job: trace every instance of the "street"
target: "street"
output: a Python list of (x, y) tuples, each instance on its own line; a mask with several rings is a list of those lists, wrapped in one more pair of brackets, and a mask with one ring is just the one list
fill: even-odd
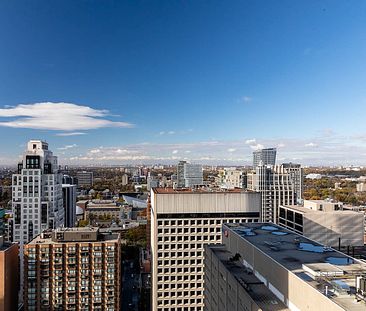
[(139, 297), (139, 292), (138, 287), (139, 283), (139, 269), (132, 266), (134, 261), (129, 260), (125, 260), (123, 264), (122, 291), (122, 302), (121, 306), (123, 311), (138, 311)]

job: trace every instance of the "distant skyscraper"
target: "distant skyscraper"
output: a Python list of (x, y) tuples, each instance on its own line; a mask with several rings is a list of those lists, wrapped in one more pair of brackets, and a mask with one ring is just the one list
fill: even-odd
[(26, 153), (23, 155), (23, 159), (18, 165), (18, 170), (17, 174), (13, 174), (12, 182), (13, 196), (12, 206), (13, 212), (13, 242), (19, 242), (21, 247), (45, 229), (56, 228), (64, 225), (64, 211), (62, 203), (62, 189), (61, 184), (62, 180), (62, 176), (58, 171), (57, 158), (48, 148), (48, 143), (37, 140), (32, 140), (28, 142)]
[(188, 163), (185, 161), (180, 161), (177, 166), (177, 187), (180, 188), (185, 188), (183, 187), (189, 188), (195, 186), (204, 184), (203, 183), (203, 172), (202, 165), (198, 164), (192, 164)]
[(151, 205), (149, 209), (151, 213), (151, 244), (152, 266), (152, 311), (179, 310), (191, 310), (200, 311), (204, 309), (203, 300), (204, 276), (203, 245), (221, 242), (221, 230), (223, 222), (258, 222), (260, 218), (260, 194), (255, 192), (237, 190), (217, 191), (192, 190), (176, 191), (171, 188), (152, 188), (151, 193)]
[(68, 184), (62, 184), (63, 201), (63, 205), (65, 213), (65, 218), (64, 216), (65, 221), (64, 226), (67, 227), (73, 227), (75, 226), (76, 218), (76, 185)]
[(178, 165), (177, 166), (177, 186), (178, 188), (182, 188), (185, 187), (184, 171), (184, 167), (187, 162), (185, 161), (179, 161)]
[(261, 163), (263, 165), (275, 165), (276, 161), (276, 148), (265, 148), (267, 149), (262, 149), (254, 151), (253, 154), (253, 169)]

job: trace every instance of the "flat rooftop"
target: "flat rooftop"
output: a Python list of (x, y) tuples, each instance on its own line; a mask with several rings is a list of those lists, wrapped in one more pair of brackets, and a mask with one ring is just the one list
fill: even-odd
[(291, 231), (271, 223), (246, 223), (244, 224), (225, 224), (230, 230), (254, 246), (295, 275), (319, 291), (324, 293), (326, 285), (331, 294), (327, 297), (332, 300), (346, 310), (359, 311), (366, 310), (366, 306), (365, 302), (361, 302), (355, 303), (355, 295), (351, 294), (355, 289), (356, 276), (366, 274), (366, 264), (329, 247), (323, 245)]
[(227, 251), (224, 245), (211, 245), (208, 246), (234, 278), (235, 278), (253, 300), (262, 310), (275, 311), (284, 311), (289, 310), (284, 303), (277, 298), (266, 286), (263, 282), (258, 279), (253, 273), (249, 273), (247, 269), (239, 262), (230, 261), (227, 259), (234, 256), (231, 252)]
[(223, 193), (221, 194), (230, 193), (234, 193), (249, 192), (242, 189), (236, 188), (238, 189), (232, 189), (226, 190), (215, 188), (209, 188), (205, 187), (201, 188), (193, 188), (195, 189), (188, 188), (184, 188), (176, 189), (170, 188), (166, 187), (168, 188), (152, 188), (153, 192), (157, 194), (167, 194), (180, 193), (184, 194), (185, 193), (192, 194), (196, 193), (200, 194), (209, 193)]
[(296, 211), (304, 214), (305, 213), (334, 213), (349, 214), (354, 215), (355, 213), (359, 213), (357, 211), (349, 210), (340, 210), (324, 211), (316, 210), (312, 209), (297, 205), (282, 205), (279, 207), (282, 207)]
[(35, 237), (29, 244), (51, 244), (70, 243), (74, 243), (79, 242), (79, 243), (102, 242), (106, 241), (111, 242), (118, 242), (119, 237), (119, 233), (104, 233), (100, 232), (98, 227), (74, 227), (72, 228), (59, 228), (52, 231), (43, 232), (43, 233)]

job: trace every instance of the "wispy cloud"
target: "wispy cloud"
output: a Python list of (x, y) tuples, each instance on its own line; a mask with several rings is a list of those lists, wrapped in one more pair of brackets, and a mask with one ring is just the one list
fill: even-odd
[(56, 148), (59, 150), (66, 150), (71, 149), (77, 147), (77, 144), (73, 144), (71, 145), (66, 145), (62, 147)]
[(317, 147), (319, 146), (315, 143), (311, 142), (310, 143), (306, 143), (305, 146), (306, 147)]
[(86, 135), (86, 133), (84, 132), (63, 132), (65, 133), (60, 133), (54, 134), (57, 136), (66, 137), (71, 136)]
[(99, 110), (86, 106), (69, 103), (57, 102), (59, 103), (49, 102), (41, 102), (43, 103), (23, 104), (13, 107), (0, 108), (0, 118), (11, 118), (7, 121), (0, 121), (0, 126), (6, 127), (51, 130), (65, 131), (66, 136), (73, 131), (95, 129), (107, 127), (133, 127), (133, 125), (127, 122), (113, 121), (106, 119), (109, 115), (108, 110)]

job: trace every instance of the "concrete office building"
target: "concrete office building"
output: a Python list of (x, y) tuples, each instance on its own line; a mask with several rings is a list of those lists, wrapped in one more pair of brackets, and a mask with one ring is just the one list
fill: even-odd
[[(277, 298), (291, 310), (295, 310), (360, 311), (366, 309), (366, 281), (365, 277), (366, 271), (366, 264), (333, 249), (320, 244), (294, 232), (270, 223), (250, 223), (241, 225), (235, 224), (224, 224), (223, 229), (223, 236), (222, 240), (226, 250), (239, 259), (243, 266), (243, 270), (259, 279), (261, 284), (265, 285)], [(253, 285), (244, 281), (243, 285), (250, 289)], [(216, 290), (219, 296), (226, 294)], [(221, 311), (232, 309), (219, 309)], [(209, 303), (214, 304), (212, 299)]]
[(295, 184), (292, 178), (292, 175), (284, 165), (277, 165), (273, 166), (267, 165), (258, 165), (253, 172), (247, 173), (247, 189), (260, 192), (261, 194), (261, 200), (262, 208), (261, 213), (263, 222), (272, 222), (277, 223), (278, 219), (279, 205), (296, 205), (297, 197), (295, 190)]
[(3, 236), (0, 236), (0, 311), (10, 311), (17, 310), (18, 302), (19, 278), (19, 249), (17, 243), (5, 243)]
[(205, 255), (205, 280), (204, 297), (205, 311), (241, 311), (245, 310), (256, 311), (289, 311), (285, 304), (271, 292), (263, 282), (252, 273), (245, 269), (240, 259), (226, 249), (225, 245), (205, 245), (204, 249)]
[(276, 148), (265, 148), (267, 149), (262, 149), (254, 151), (253, 154), (253, 169), (254, 169), (259, 165), (272, 165), (272, 166), (276, 164)]
[(17, 174), (13, 174), (12, 181), (12, 186), (13, 194), (12, 205), (13, 217), (12, 221), (13, 229), (13, 242), (20, 242), (20, 252), (22, 252), (22, 245), (33, 239), (33, 237), (39, 234), (46, 229), (60, 227), (64, 225), (64, 212), (62, 200), (62, 176), (58, 171), (57, 157), (48, 149), (48, 144), (39, 140), (32, 140), (28, 142), (26, 153), (23, 156), (23, 160), (18, 165), (18, 170)]
[(344, 210), (326, 210), (312, 209), (300, 206), (280, 206), (279, 223), (280, 225), (305, 236), (322, 244), (337, 248), (340, 246), (342, 247), (351, 246), (364, 246), (364, 213), (360, 212)]
[(196, 186), (203, 185), (203, 170), (202, 165), (198, 164), (192, 164), (188, 163), (185, 161), (180, 161), (177, 166), (177, 188), (188, 188)]
[(65, 218), (64, 226), (67, 227), (74, 227), (76, 223), (76, 196), (77, 198), (76, 191), (76, 185), (70, 184), (62, 184), (63, 203), (63, 207), (65, 212)]
[(78, 186), (82, 188), (86, 188), (94, 186), (93, 185), (93, 172), (83, 171), (78, 171), (76, 174), (76, 175), (78, 182)]
[(238, 190), (226, 191), (202, 190), (198, 189), (174, 190), (170, 188), (152, 188), (151, 193), (151, 202), (149, 206), (151, 213), (150, 225), (151, 229), (152, 283), (152, 311), (179, 310), (203, 310), (203, 291), (204, 281), (203, 244), (221, 243), (221, 227), (224, 222), (258, 222), (260, 218), (260, 194), (255, 192), (246, 192)]
[(24, 310), (78, 310), (82, 311), (101, 310), (111, 310), (116, 311), (120, 310), (121, 260), (120, 238), (118, 234), (101, 234), (98, 228), (60, 228), (49, 232), (43, 233), (37, 237), (24, 247), (24, 269), (25, 273), (24, 296)]

